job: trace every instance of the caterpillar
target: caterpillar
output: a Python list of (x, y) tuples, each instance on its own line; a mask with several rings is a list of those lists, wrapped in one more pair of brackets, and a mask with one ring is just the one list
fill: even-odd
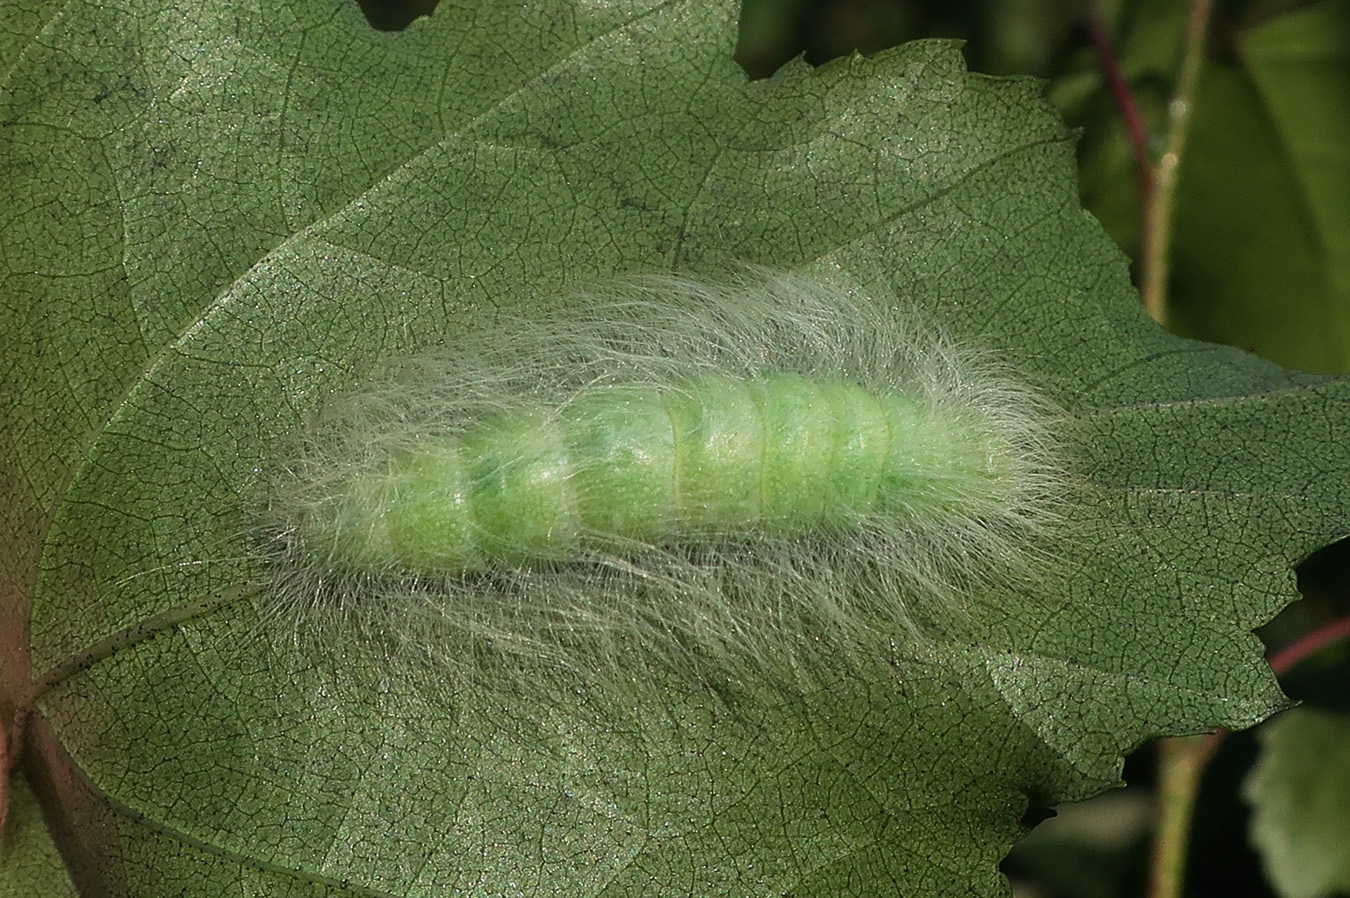
[(666, 387), (619, 384), (587, 388), (555, 408), (523, 408), (475, 422), (461, 433), (431, 439), (399, 452), (380, 468), (355, 474), (302, 522), (304, 543), (336, 563), (364, 570), (394, 568), (421, 575), (455, 574), (540, 561), (566, 561), (603, 548), (622, 553), (624, 546), (704, 542), (751, 534), (795, 536), (861, 529), (873, 517), (909, 524), (949, 507), (996, 508), (1008, 499), (1007, 461), (999, 433), (941, 407), (929, 406), (902, 392), (874, 393), (839, 379), (813, 380), (793, 373), (772, 372), (752, 379), (707, 375)]
[(398, 617), (400, 634), (434, 635), (454, 664), (469, 668), (489, 657), (590, 672), (654, 665), (716, 676), (797, 669), (810, 657), (840, 663), (912, 639), (972, 596), (1025, 576), (1036, 566), (1039, 539), (1053, 522), (1059, 472), (1051, 406), (990, 354), (958, 348), (913, 310), (820, 275), (752, 270), (719, 281), (653, 276), (594, 290), (544, 320), (495, 321), (449, 350), (399, 361), (388, 374), (342, 399), (320, 423), (277, 500), (285, 581), (276, 588), (311, 609), (335, 607), (364, 619)]

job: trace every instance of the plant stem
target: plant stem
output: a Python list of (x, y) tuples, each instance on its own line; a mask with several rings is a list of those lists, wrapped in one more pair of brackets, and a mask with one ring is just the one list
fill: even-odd
[(1281, 677), (1309, 656), (1317, 654), (1329, 645), (1350, 638), (1350, 617), (1341, 617), (1301, 636), (1276, 652), (1272, 652), (1267, 660), (1276, 677)]
[(1328, 645), (1350, 637), (1350, 617), (1338, 619), (1309, 632), (1270, 655), (1267, 660), (1276, 676), (1281, 676), (1299, 663)]
[(1132, 90), (1120, 67), (1119, 58), (1099, 9), (1095, 7), (1089, 11), (1084, 20), (1089, 39), (1095, 51), (1101, 72), (1122, 120), (1130, 143), (1131, 153), (1141, 185), (1145, 185), (1150, 176), (1147, 128), (1134, 97)]
[[(1178, 173), (1183, 154), (1204, 56), (1212, 0), (1191, 0), (1181, 65), (1173, 95), (1168, 105), (1167, 140), (1162, 156), (1144, 171), (1141, 181), (1141, 240), (1140, 263), (1141, 300), (1148, 313), (1161, 324), (1166, 324), (1172, 217)], [(1191, 825), (1200, 783), (1207, 762), (1222, 740), (1222, 732), (1208, 735), (1166, 739), (1161, 742), (1159, 760), (1159, 822), (1154, 841), (1149, 893), (1150, 898), (1179, 898), (1183, 894)]]
[(1168, 106), (1167, 142), (1164, 152), (1147, 174), (1141, 196), (1141, 297), (1144, 307), (1157, 322), (1165, 324), (1167, 317), (1167, 284), (1170, 267), (1168, 261), (1171, 239), (1171, 221), (1178, 170), (1183, 154), (1200, 73), (1203, 66), (1206, 35), (1212, 6), (1211, 0), (1191, 0), (1182, 61), (1175, 89)]
[(1159, 769), (1159, 825), (1155, 835), (1150, 877), (1149, 898), (1179, 898), (1183, 893), (1190, 829), (1201, 777), (1207, 763), (1222, 739), (1222, 733), (1170, 738), (1160, 742)]

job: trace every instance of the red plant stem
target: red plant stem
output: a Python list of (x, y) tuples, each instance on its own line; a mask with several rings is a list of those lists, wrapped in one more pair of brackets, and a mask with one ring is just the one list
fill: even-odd
[(1276, 676), (1281, 676), (1307, 658), (1326, 646), (1346, 638), (1350, 638), (1350, 617), (1336, 620), (1309, 632), (1268, 656), (1268, 662)]
[(1149, 169), (1148, 146), (1148, 133), (1131, 88), (1120, 68), (1119, 59), (1098, 9), (1095, 5), (1084, 18), (1089, 39), (1096, 53), (1099, 66), (1127, 132), (1136, 169), (1143, 184)]

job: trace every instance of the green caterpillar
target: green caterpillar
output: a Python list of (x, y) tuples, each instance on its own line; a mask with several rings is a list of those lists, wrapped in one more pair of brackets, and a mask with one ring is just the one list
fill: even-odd
[(903, 521), (1007, 500), (1011, 467), (1004, 457), (1010, 449), (988, 426), (899, 392), (873, 393), (843, 380), (812, 380), (794, 373), (772, 373), (746, 380), (711, 374), (667, 388), (606, 386), (582, 392), (559, 408), (514, 411), (475, 422), (461, 434), (430, 439), (398, 453), (380, 468), (355, 475), (305, 520), (304, 542), (340, 564), (358, 569), (398, 568), (417, 574), (449, 574), (576, 558), (585, 549), (707, 541), (756, 533), (785, 537), (853, 530), (875, 515)]
[(540, 664), (631, 681), (634, 665), (691, 671), (701, 678), (798, 669), (807, 655), (830, 666), (883, 657), (904, 641), (960, 614), (971, 598), (1016, 586), (1043, 566), (1064, 476), (1054, 435), (1055, 409), (989, 354), (953, 345), (912, 308), (815, 275), (755, 271), (723, 282), (670, 277), (624, 282), (565, 304), (547, 318), (491, 322), (462, 334), (450, 349), (400, 361), (332, 406), (315, 424), (309, 446), (272, 497), (278, 560), (273, 591), (280, 603), (327, 621), (335, 608), (476, 675)]

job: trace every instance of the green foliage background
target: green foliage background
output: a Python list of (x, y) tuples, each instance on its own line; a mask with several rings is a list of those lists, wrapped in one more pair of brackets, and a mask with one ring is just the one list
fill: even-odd
[[(0, 176), (11, 202), (0, 213), (4, 443), (3, 678), (7, 725), (77, 882), (87, 893), (430, 894), (1003, 894), (997, 864), (1043, 804), (1086, 797), (1118, 781), (1123, 754), (1154, 735), (1253, 725), (1284, 703), (1251, 632), (1295, 596), (1291, 566), (1344, 533), (1350, 425), (1343, 382), (1285, 372), (1242, 352), (1178, 339), (1153, 326), (1136, 307), (1123, 257), (1078, 201), (1074, 138), (1032, 80), (969, 75), (954, 44), (932, 41), (749, 82), (733, 62), (733, 5), (535, 3), (526, 16), (492, 3), (445, 7), (399, 34), (377, 34), (345, 3), (201, 7), (50, 5), (11, 2), (1, 39)], [(965, 629), (922, 651), (902, 650), (874, 679), (791, 696), (750, 682), (703, 694), (677, 682), (644, 705), (542, 672), (538, 688), (504, 700), (421, 672), (293, 642), (269, 620), (258, 567), (237, 538), (255, 525), (268, 479), (322, 401), (389, 357), (454, 340), (463, 322), (507, 310), (546, 315), (549, 298), (586, 279), (632, 270), (714, 271), (731, 262), (837, 266), (867, 285), (926, 307), (954, 336), (996, 349), (1067, 410), (1063, 431), (1074, 474), (1059, 563), (1042, 588), (979, 596)], [(12, 891), (48, 874), (45, 857), (6, 837)]]

